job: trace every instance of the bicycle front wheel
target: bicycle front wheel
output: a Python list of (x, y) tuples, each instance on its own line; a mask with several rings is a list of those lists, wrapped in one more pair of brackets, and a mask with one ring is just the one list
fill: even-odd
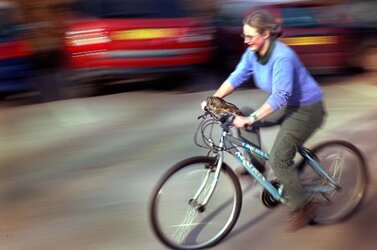
[[(223, 163), (220, 175), (218, 179), (214, 178), (216, 166), (216, 158), (208, 157), (193, 157), (180, 162), (173, 166), (160, 180), (156, 186), (151, 197), (149, 211), (152, 228), (157, 237), (167, 246), (173, 249), (199, 249), (213, 246), (223, 239), (231, 230), (234, 226), (239, 216), (242, 202), (242, 196), (240, 184), (237, 177), (229, 166)], [(217, 182), (214, 190), (206, 206), (202, 207), (203, 200), (209, 195), (211, 185), (215, 182)]]
[[(315, 201), (319, 203), (319, 207), (317, 215), (313, 220), (314, 223), (323, 224), (333, 223), (349, 217), (359, 206), (365, 194), (367, 186), (367, 171), (365, 162), (360, 151), (351, 143), (344, 141), (329, 141), (319, 145), (312, 150), (317, 157), (320, 164), (341, 187), (339, 191), (333, 190), (326, 192), (319, 193), (314, 196)], [(311, 167), (307, 166), (308, 162), (304, 162), (299, 168), (301, 170), (300, 177), (303, 185), (315, 185), (319, 186), (328, 184), (328, 180), (315, 173)]]

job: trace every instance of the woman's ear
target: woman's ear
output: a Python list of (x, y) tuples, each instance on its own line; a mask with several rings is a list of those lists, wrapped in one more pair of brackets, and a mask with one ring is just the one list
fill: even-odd
[(270, 38), (271, 34), (272, 33), (268, 30), (263, 33), (263, 38), (266, 39)]

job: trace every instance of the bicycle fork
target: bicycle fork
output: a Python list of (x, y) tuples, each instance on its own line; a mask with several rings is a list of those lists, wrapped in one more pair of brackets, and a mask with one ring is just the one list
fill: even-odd
[[(224, 158), (223, 147), (224, 149), (224, 139), (227, 135), (227, 131), (223, 131), (222, 135), (220, 139), (219, 147), (220, 149), (217, 153), (217, 158), (215, 171), (212, 182), (211, 180), (210, 182), (210, 186), (208, 191), (206, 191), (206, 188), (208, 184), (208, 182), (213, 172), (213, 168), (210, 166), (198, 190), (192, 199), (190, 199), (189, 203), (197, 208), (199, 212), (204, 212), (206, 206), (214, 191), (219, 180), (220, 173)], [(207, 192), (202, 202), (198, 202), (199, 197), (206, 192)], [(196, 202), (193, 205), (192, 202)]]

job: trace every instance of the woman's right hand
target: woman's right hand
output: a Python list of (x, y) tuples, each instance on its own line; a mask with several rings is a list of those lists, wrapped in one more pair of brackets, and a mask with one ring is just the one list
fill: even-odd
[(253, 121), (248, 117), (236, 115), (234, 120), (233, 121), (233, 125), (237, 128), (241, 128), (245, 129), (249, 127), (253, 124)]

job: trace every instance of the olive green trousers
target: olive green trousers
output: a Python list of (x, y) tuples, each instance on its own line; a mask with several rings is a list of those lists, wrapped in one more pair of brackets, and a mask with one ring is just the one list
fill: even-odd
[[(280, 125), (280, 128), (272, 147), (270, 154), (269, 162), (277, 178), (284, 187), (284, 191), (287, 199), (287, 206), (293, 211), (297, 210), (304, 204), (308, 197), (304, 191), (299, 179), (298, 172), (294, 165), (294, 159), (296, 155), (298, 145), (303, 145), (306, 140), (320, 127), (323, 122), (326, 113), (323, 103), (320, 102), (312, 105), (300, 106), (286, 106), (263, 119), (254, 123), (251, 129), (246, 132), (240, 130), (239, 135), (253, 144), (259, 147), (261, 146), (260, 133), (260, 128)], [(254, 109), (250, 108), (241, 108), (242, 112), (246, 115), (251, 114)], [(264, 164), (263, 160), (255, 157), (251, 163), (258, 164)]]

